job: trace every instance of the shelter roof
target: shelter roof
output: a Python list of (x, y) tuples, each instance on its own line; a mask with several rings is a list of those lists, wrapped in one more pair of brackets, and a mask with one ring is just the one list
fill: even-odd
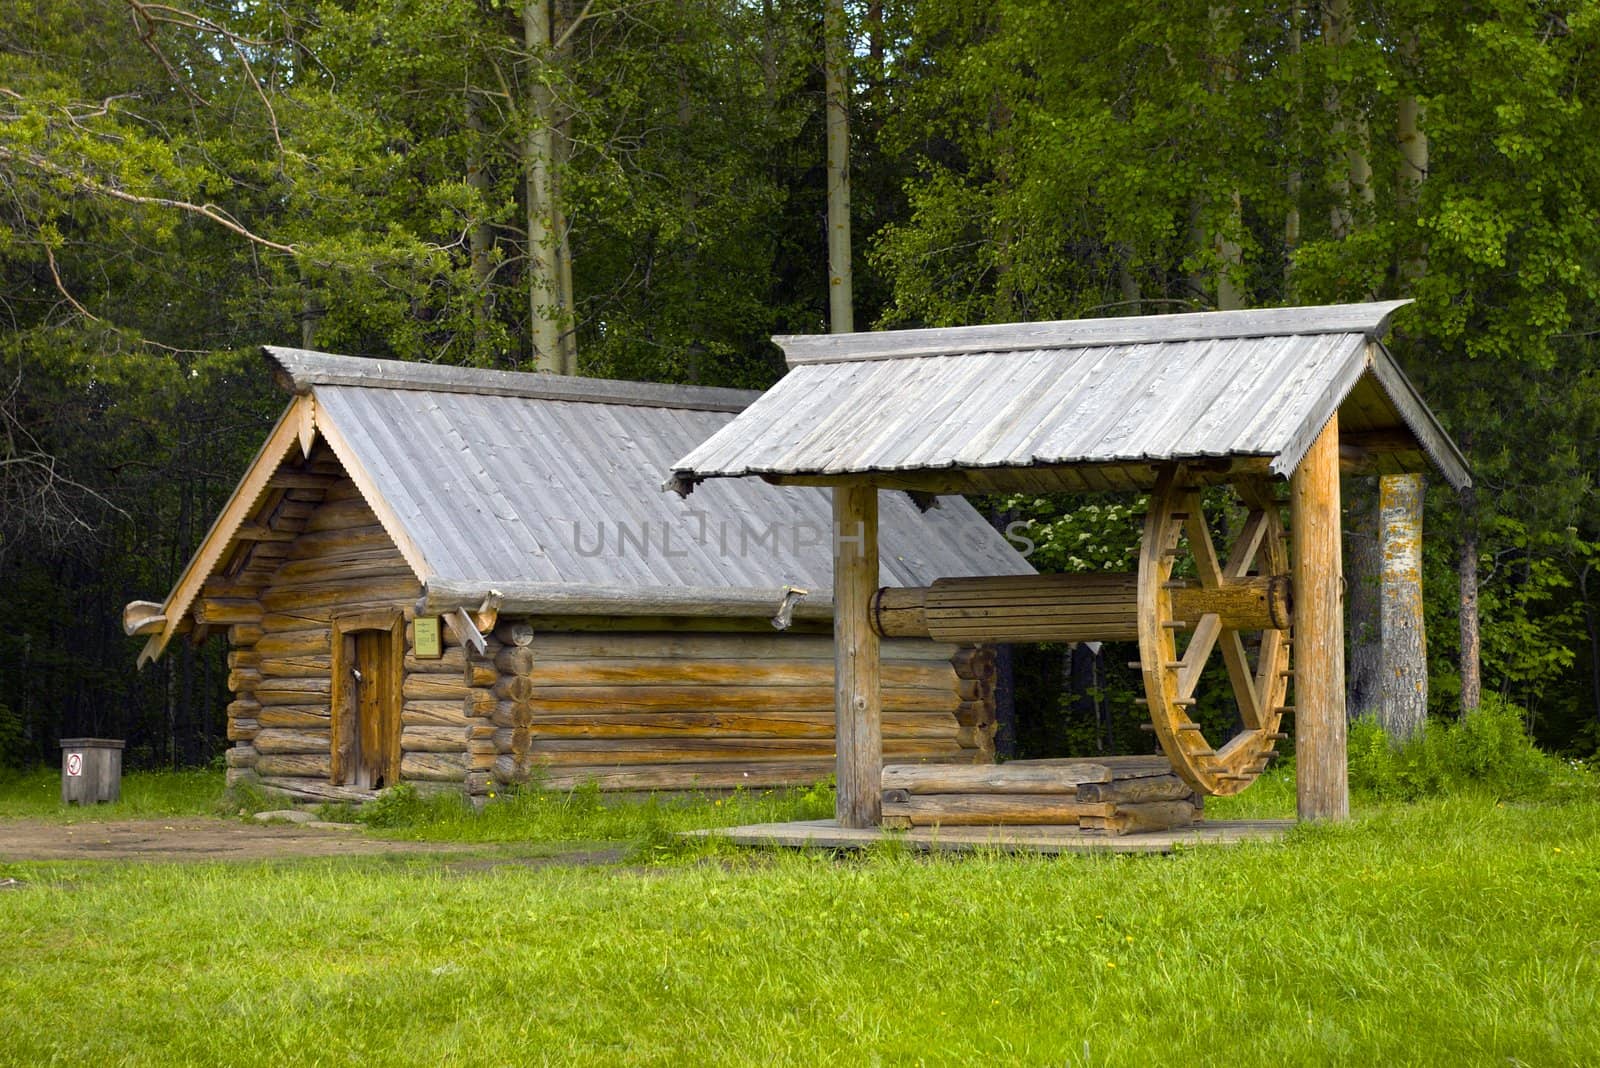
[(1466, 462), (1380, 341), (1392, 313), (1407, 301), (781, 338), (791, 371), (771, 390), (674, 465), (674, 484), (683, 493), (704, 480), (757, 474), (774, 481), (821, 484), (865, 477), (881, 485), (949, 491), (1148, 488), (1157, 464), (1189, 460), (1220, 471), (1252, 471), (1286, 478), (1336, 411), (1348, 454), (1377, 471), (1419, 470), (1429, 462), (1457, 488), (1471, 483)]

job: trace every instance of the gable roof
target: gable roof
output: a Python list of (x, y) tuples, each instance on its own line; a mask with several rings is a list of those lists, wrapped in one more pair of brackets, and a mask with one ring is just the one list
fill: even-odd
[[(140, 633), (154, 633), (145, 657), (157, 655), (188, 614), (201, 585), (227, 558), (260, 505), (274, 472), (299, 448), (309, 456), (313, 435), (325, 441), (424, 586), (429, 612), (477, 602), (492, 590), (502, 596), (502, 611), (637, 612), (647, 603), (659, 614), (773, 615), (789, 586), (810, 590), (806, 614), (826, 613), (831, 605), (831, 507), (828, 495), (815, 489), (729, 481), (688, 502), (660, 489), (670, 460), (718, 431), (758, 394), (745, 391), (586, 379), (361, 359), (282, 348), (267, 348), (278, 381), (297, 394), (160, 611), (139, 613)], [(964, 499), (948, 497), (925, 513), (902, 494), (888, 494), (882, 504), (881, 579), (884, 585), (925, 585), (942, 576), (1032, 573), (1031, 567)]]
[(1467, 464), (1379, 341), (1391, 316), (1405, 301), (1381, 303), (780, 338), (792, 370), (745, 412), (673, 465), (680, 491), (706, 479), (753, 474), (812, 483), (870, 474), (891, 485), (897, 476), (964, 471), (947, 485), (998, 488), (1031, 485), (1024, 471), (1082, 468), (1095, 472), (1085, 488), (1138, 489), (1153, 482), (1152, 464), (1183, 460), (1250, 460), (1286, 478), (1336, 411), (1346, 440), (1373, 455), (1378, 470), (1410, 470), (1430, 461), (1457, 488), (1471, 483)]

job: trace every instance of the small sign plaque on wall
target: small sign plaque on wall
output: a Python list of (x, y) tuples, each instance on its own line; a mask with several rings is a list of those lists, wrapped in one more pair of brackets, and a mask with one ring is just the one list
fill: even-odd
[(419, 659), (436, 659), (442, 657), (439, 617), (417, 617), (414, 621), (414, 656)]

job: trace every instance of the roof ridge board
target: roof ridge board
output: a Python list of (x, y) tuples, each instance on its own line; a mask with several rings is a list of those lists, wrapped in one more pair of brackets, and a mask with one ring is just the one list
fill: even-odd
[(375, 388), (501, 396), (529, 399), (734, 412), (740, 412), (761, 394), (757, 391), (724, 388), (617, 380), (347, 356), (282, 346), (263, 346), (263, 351), (275, 366), (280, 383), (292, 393), (307, 393), (319, 386)]
[(786, 335), (774, 337), (791, 367), (805, 364), (991, 353), (1050, 348), (1081, 348), (1150, 343), (1343, 333), (1359, 333), (1375, 340), (1386, 331), (1391, 315), (1411, 300), (1173, 314), (820, 335)]

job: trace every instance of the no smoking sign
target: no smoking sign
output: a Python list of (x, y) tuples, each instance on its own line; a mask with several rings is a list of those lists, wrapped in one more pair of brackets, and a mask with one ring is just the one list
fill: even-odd
[(81, 753), (68, 753), (66, 760), (66, 769), (68, 777), (79, 777), (82, 775), (83, 757)]

